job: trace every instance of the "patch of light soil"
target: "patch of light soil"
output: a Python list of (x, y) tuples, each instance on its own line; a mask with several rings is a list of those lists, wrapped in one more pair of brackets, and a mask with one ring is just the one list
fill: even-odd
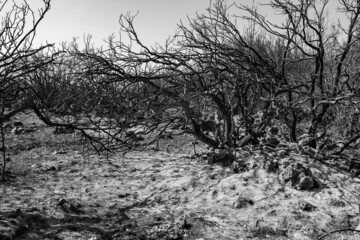
[[(0, 186), (0, 212), (18, 208), (25, 209), (36, 208), (59, 220), (64, 217), (64, 213), (56, 206), (60, 198), (75, 200), (87, 215), (102, 216), (138, 202), (144, 201), (143, 205), (129, 209), (125, 214), (131, 219), (135, 219), (140, 224), (146, 224), (157, 219), (164, 224), (187, 220), (192, 222), (193, 236), (205, 239), (241, 239), (251, 236), (255, 239), (262, 239), (260, 229), (270, 229), (284, 234), (268, 235), (269, 239), (290, 239), (299, 235), (314, 238), (327, 231), (342, 227), (349, 227), (358, 224), (359, 204), (359, 180), (315, 162), (311, 163), (312, 172), (323, 182), (324, 187), (317, 191), (298, 191), (282, 184), (277, 173), (269, 173), (259, 167), (234, 175), (229, 168), (216, 165), (210, 165), (198, 159), (192, 159), (186, 154), (166, 152), (135, 152), (124, 155), (117, 155), (110, 158), (95, 156), (84, 157), (80, 152), (70, 151), (64, 154), (39, 154), (33, 153), (32, 157), (39, 157), (37, 165), (22, 176), (18, 176), (15, 182)], [(250, 200), (254, 203), (238, 208), (235, 204), (240, 197)], [(308, 212), (303, 206), (308, 203), (316, 208)], [(63, 239), (69, 234), (64, 232)]]

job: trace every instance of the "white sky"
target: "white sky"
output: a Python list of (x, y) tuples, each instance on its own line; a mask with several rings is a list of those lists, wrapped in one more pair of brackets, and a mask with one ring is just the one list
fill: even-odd
[[(135, 26), (140, 37), (149, 44), (156, 42), (163, 43), (167, 37), (174, 34), (180, 19), (186, 20), (187, 15), (191, 16), (195, 16), (196, 11), (202, 12), (209, 4), (210, 0), (51, 0), (51, 9), (38, 29), (36, 43), (47, 41), (57, 43), (63, 41), (71, 41), (73, 37), (83, 38), (84, 34), (91, 34), (95, 42), (99, 44), (112, 33), (118, 34), (119, 30), (119, 26), (118, 22), (120, 14), (125, 14), (130, 11), (133, 15), (139, 12), (135, 20)], [(40, 2), (40, 0), (35, 1)]]
[[(177, 25), (180, 21), (187, 22), (187, 16), (194, 17), (196, 12), (203, 13), (210, 3), (210, 0), (51, 0), (51, 9), (40, 24), (35, 41), (36, 45), (47, 42), (52, 43), (59, 43), (65, 41), (71, 41), (75, 36), (81, 42), (84, 35), (91, 34), (96, 46), (102, 45), (102, 40), (107, 38), (112, 33), (118, 34), (119, 30), (119, 26), (118, 22), (120, 14), (125, 14), (129, 11), (134, 14), (139, 12), (135, 20), (135, 26), (140, 37), (147, 45), (152, 45), (156, 42), (161, 44), (164, 43), (168, 36), (172, 35), (176, 32)], [(28, 3), (35, 9), (41, 7), (42, 0), (28, 0)], [(251, 5), (254, 0), (233, 0), (239, 3)], [(276, 20), (274, 16), (269, 13), (267, 8), (264, 13)], [(268, 3), (268, 0), (255, 0), (255, 2)], [(330, 0), (330, 4), (335, 4), (338, 0)]]

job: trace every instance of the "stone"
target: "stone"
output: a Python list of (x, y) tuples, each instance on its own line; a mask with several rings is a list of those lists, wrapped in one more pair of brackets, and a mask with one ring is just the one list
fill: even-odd
[(173, 132), (171, 131), (166, 131), (162, 133), (159, 138), (162, 139), (173, 139), (174, 137), (173, 136)]
[(14, 127), (24, 127), (24, 124), (20, 121), (15, 121), (13, 124)]
[(54, 151), (53, 154), (54, 155), (68, 154), (67, 153), (67, 151), (61, 150), (56, 150), (58, 151)]
[(45, 170), (48, 171), (56, 171), (57, 170), (55, 166), (50, 166)]
[(254, 201), (248, 198), (242, 197), (238, 197), (234, 203), (233, 204), (233, 208), (238, 209), (244, 208), (254, 204)]
[(314, 211), (318, 208), (317, 207), (307, 202), (302, 202), (300, 205), (300, 209), (303, 211), (310, 212)]
[(61, 134), (67, 134), (74, 133), (75, 130), (73, 128), (67, 127), (61, 126), (63, 127), (56, 127), (54, 131), (52, 132), (56, 135)]
[(302, 190), (309, 190), (314, 188), (315, 186), (315, 181), (313, 176), (307, 176), (303, 173), (302, 172), (299, 176), (299, 182), (296, 187), (297, 189)]
[(238, 159), (238, 160), (232, 162), (231, 166), (231, 170), (232, 169), (234, 173), (237, 173), (245, 171), (248, 169), (246, 164), (245, 161), (241, 160)]
[(20, 135), (26, 132), (26, 130), (24, 128), (20, 127), (14, 127), (11, 132), (13, 135)]
[(82, 213), (84, 212), (80, 209), (81, 207), (81, 205), (77, 203), (73, 203), (63, 198), (60, 198), (57, 205), (65, 212), (69, 212), (77, 214)]
[(246, 165), (248, 170), (253, 169), (259, 166), (259, 161), (256, 159), (254, 158), (250, 158), (246, 160)]
[(276, 160), (270, 160), (266, 161), (264, 165), (264, 169), (268, 172), (276, 173), (278, 171), (279, 167), (279, 162)]
[(303, 234), (302, 232), (298, 231), (299, 232), (294, 232), (293, 234), (293, 238), (291, 239), (296, 240), (311, 240), (311, 238)]
[(270, 144), (272, 146), (276, 146), (281, 142), (275, 137), (267, 137), (266, 139), (266, 143)]
[(301, 164), (297, 162), (298, 163), (293, 163), (286, 167), (284, 171), (280, 174), (280, 180), (284, 183), (290, 183), (291, 187), (292, 187), (299, 190), (309, 190), (315, 188), (317, 185), (316, 179), (314, 178), (310, 169)]
[(230, 165), (234, 162), (235, 158), (235, 157), (231, 150), (227, 149), (222, 149), (220, 150), (216, 150), (211, 156), (208, 160), (208, 163), (211, 164), (216, 164), (216, 163), (229, 166)]

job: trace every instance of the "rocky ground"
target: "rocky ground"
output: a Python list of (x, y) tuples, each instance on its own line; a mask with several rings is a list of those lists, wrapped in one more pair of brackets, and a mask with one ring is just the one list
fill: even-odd
[[(152, 150), (107, 156), (89, 155), (77, 136), (72, 133), (54, 134), (52, 129), (25, 114), (12, 121), (22, 121), (25, 131), (14, 133), (11, 128), (6, 129), (9, 149), (7, 181), (0, 183), (0, 239), (82, 239), (86, 240), (115, 239), (266, 239), (360, 239), (360, 233), (349, 230), (359, 229), (360, 219), (360, 179), (347, 170), (349, 163), (340, 158), (313, 155), (312, 150), (293, 145), (280, 145), (276, 148), (266, 146), (238, 149), (232, 152), (218, 151), (213, 155), (201, 144), (196, 145), (196, 156), (192, 143), (195, 139), (187, 134), (179, 134), (160, 140), (159, 151)], [(340, 230), (326, 236), (325, 233)]]

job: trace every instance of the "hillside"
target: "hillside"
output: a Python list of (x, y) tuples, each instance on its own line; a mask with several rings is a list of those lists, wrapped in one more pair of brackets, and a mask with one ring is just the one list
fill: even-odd
[[(300, 239), (318, 239), (327, 232), (340, 229), (354, 229), (360, 224), (359, 207), (360, 179), (347, 171), (346, 163), (339, 158), (313, 157), (307, 152), (289, 146), (279, 150), (257, 146), (238, 149), (236, 157), (240, 167), (237, 174), (222, 160), (226, 154), (220, 151), (212, 157), (203, 144), (196, 144), (196, 156), (192, 143), (195, 139), (190, 135), (173, 130), (177, 133), (159, 142), (159, 152), (150, 148), (144, 151), (133, 152), (103, 156), (88, 154), (88, 148), (82, 144), (77, 134), (54, 134), (53, 129), (46, 126), (27, 113), (12, 121), (21, 121), (27, 129), (34, 130), (12, 135), (10, 127), (6, 130), (10, 156), (6, 175), (7, 181), (0, 183), (0, 239), (82, 239), (86, 240), (115, 239)], [(302, 187), (291, 179), (287, 181), (286, 176), (291, 168), (296, 169), (297, 164), (311, 170), (315, 183), (302, 190), (297, 189)], [(341, 230), (322, 239), (359, 239), (359, 233)]]

